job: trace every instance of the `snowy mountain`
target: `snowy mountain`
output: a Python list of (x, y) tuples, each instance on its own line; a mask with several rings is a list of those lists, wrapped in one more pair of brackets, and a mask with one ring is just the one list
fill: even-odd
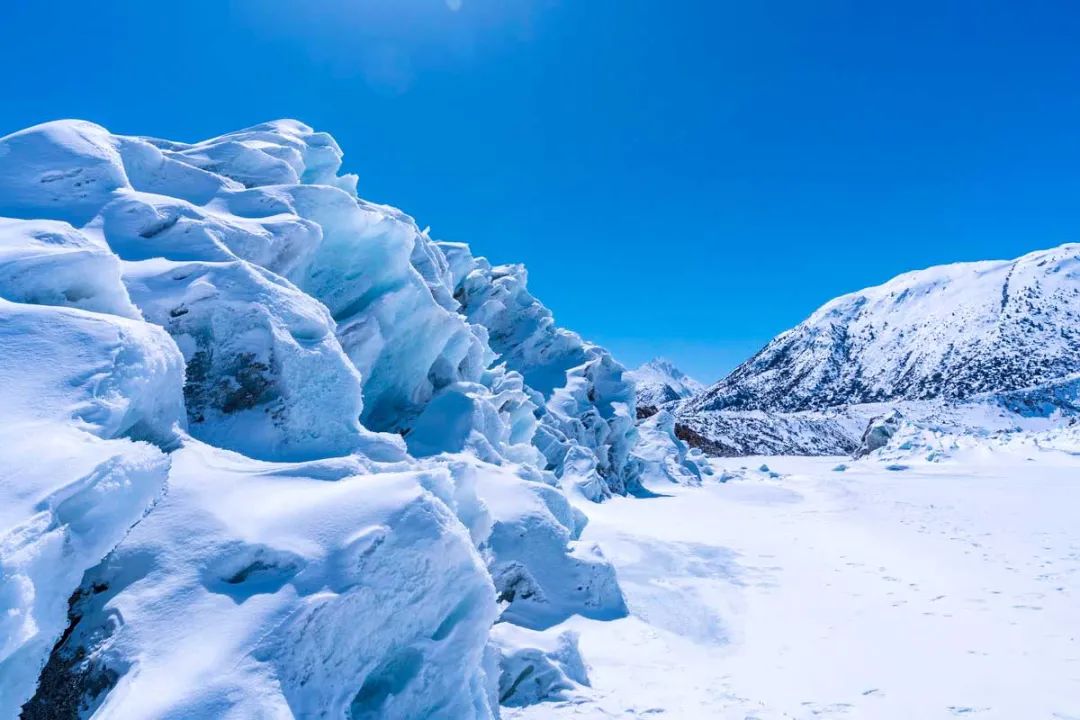
[(1078, 243), (1032, 253), (1015, 260), (952, 264), (904, 274), (884, 284), (832, 300), (791, 331), (784, 332), (727, 377), (679, 407), (680, 437), (715, 455), (771, 454), (845, 454), (854, 451), (869, 421), (894, 409), (951, 433), (978, 429), (1043, 428), (1042, 419), (1057, 413), (1075, 414), (1080, 407), (1080, 253)]
[(982, 393), (1011, 391), (1041, 385), (1080, 372), (1080, 244), (1068, 244), (1012, 260), (952, 264), (904, 274), (884, 284), (837, 298), (817, 310), (805, 322), (782, 334), (728, 376), (688, 404), (688, 411), (734, 410), (805, 411), (850, 404), (933, 399), (961, 400)]
[(666, 359), (655, 358), (628, 373), (636, 388), (637, 406), (659, 407), (666, 404), (691, 397), (703, 391), (706, 387), (696, 380), (688, 376)]
[(573, 636), (551, 629), (571, 615), (608, 620), (628, 611), (614, 571), (597, 546), (579, 541), (591, 501), (647, 492), (649, 486), (698, 483), (709, 468), (677, 438), (669, 414), (637, 427), (633, 381), (609, 353), (556, 326), (550, 312), (528, 292), (520, 266), (493, 266), (461, 244), (434, 242), (400, 211), (357, 198), (355, 176), (339, 175), (342, 153), (333, 138), (295, 121), (277, 121), (195, 144), (112, 134), (92, 123), (62, 120), (0, 138), (0, 245), (0, 717), (208, 717), (492, 718), (503, 705), (522, 705), (557, 696), (589, 682)]

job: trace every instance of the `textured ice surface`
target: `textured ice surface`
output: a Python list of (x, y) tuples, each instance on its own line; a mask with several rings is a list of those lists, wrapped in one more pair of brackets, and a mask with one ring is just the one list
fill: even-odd
[[(355, 176), (339, 176), (342, 152), (332, 138), (293, 120), (269, 123), (198, 143), (115, 135), (91, 123), (62, 120), (0, 138), (0, 216), (0, 267), (0, 583), (0, 715), (29, 718), (494, 717), (501, 692), (516, 705), (556, 698), (588, 681), (571, 635), (541, 631), (577, 615), (607, 620), (628, 611), (613, 569), (596, 544), (580, 542), (588, 502), (642, 489), (643, 473), (682, 483), (701, 469), (667, 428), (635, 429), (633, 381), (607, 352), (556, 326), (550, 312), (526, 290), (522, 267), (493, 268), (459, 244), (436, 243), (401, 211), (357, 198)], [(533, 667), (532, 681), (501, 685)], [(497, 619), (500, 640), (488, 642)]]
[(302, 459), (350, 454), (360, 443), (361, 377), (344, 353), (334, 333), (334, 323), (324, 307), (280, 277), (242, 260), (219, 263), (170, 261), (159, 259), (125, 264), (124, 280), (147, 320), (166, 328), (184, 354), (186, 365), (185, 399), (190, 432), (207, 442), (263, 459)]
[(523, 376), (527, 385), (538, 394), (537, 403), (542, 406), (536, 444), (541, 449), (550, 468), (592, 499), (601, 499), (613, 493), (624, 493), (639, 486), (639, 467), (629, 453), (636, 439), (634, 385), (627, 372), (602, 348), (583, 341), (578, 335), (556, 326), (550, 311), (532, 296), (526, 288), (527, 275), (522, 265), (492, 266), (483, 258), (474, 258), (465, 244), (439, 243), (449, 262), (456, 297), (469, 320), (486, 328), (490, 344), (505, 365)]
[[(84, 678), (84, 701), (102, 717), (228, 718), (271, 717), (416, 718), (446, 713), (456, 718), (490, 717), (482, 657), (495, 606), (490, 579), (466, 532), (443, 502), (425, 488), (437, 485), (439, 471), (373, 471), (361, 461), (302, 464), (261, 463), (191, 441), (173, 455), (168, 494), (103, 563), (89, 574), (76, 608), (79, 618), (52, 660)], [(44, 682), (35, 703), (56, 704), (64, 695)]]
[(15, 717), (21, 703), (32, 695), (40, 669), (67, 622), (67, 601), (85, 571), (100, 562), (158, 497), (166, 481), (170, 458), (149, 442), (168, 443), (176, 424), (182, 421), (182, 362), (176, 347), (160, 328), (135, 320), (65, 308), (0, 302), (0, 600), (0, 717)]
[(578, 696), (579, 688), (589, 685), (586, 667), (578, 648), (577, 635), (571, 631), (534, 631), (507, 624), (499, 624), (495, 628), (491, 637), (499, 655), (500, 670), (499, 679), (499, 699), (501, 704), (512, 707), (528, 706), (544, 701), (570, 700)]
[(663, 492), (665, 483), (693, 485), (700, 484), (704, 478), (712, 473), (712, 469), (700, 450), (688, 448), (676, 435), (675, 418), (670, 412), (662, 410), (639, 423), (639, 439), (633, 451), (633, 456), (641, 465), (642, 485), (650, 491)]

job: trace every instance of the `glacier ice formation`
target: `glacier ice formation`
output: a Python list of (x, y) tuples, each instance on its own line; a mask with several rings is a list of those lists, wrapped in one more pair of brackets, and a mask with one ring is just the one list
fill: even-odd
[(286, 119), (196, 143), (117, 135), (89, 122), (60, 120), (0, 138), (0, 644), (0, 717), (190, 718), (194, 717), (497, 718), (500, 700), (518, 705), (564, 695), (588, 681), (575, 641), (554, 626), (572, 614), (611, 619), (627, 612), (616, 576), (599, 548), (579, 542), (589, 501), (700, 479), (705, 464), (676, 437), (668, 413), (637, 427), (633, 380), (608, 352), (557, 326), (550, 312), (528, 292), (522, 266), (493, 266), (461, 243), (435, 242), (403, 212), (358, 198), (355, 176), (340, 174), (342, 152), (331, 136)]

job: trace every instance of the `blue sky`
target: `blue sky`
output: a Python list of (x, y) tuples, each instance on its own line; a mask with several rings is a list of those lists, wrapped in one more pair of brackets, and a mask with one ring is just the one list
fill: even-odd
[(90, 119), (116, 132), (195, 140), (277, 117), (297, 117), (338, 137), (364, 197), (401, 206), (442, 239), (463, 240), (495, 262), (525, 262), (533, 291), (553, 309), (559, 322), (608, 347), (629, 365), (663, 353), (703, 380), (713, 380), (830, 297), (938, 262), (1006, 257), (1080, 238), (1080, 6), (1063, 2), (670, 2), (626, 0), (197, 0), (173, 3), (55, 1), (9, 3), (0, 26), (0, 134), (61, 116)]

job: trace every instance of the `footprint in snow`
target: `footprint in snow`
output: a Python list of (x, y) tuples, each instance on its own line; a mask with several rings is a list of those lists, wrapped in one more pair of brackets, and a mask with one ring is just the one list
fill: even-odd
[(808, 709), (812, 715), (817, 716), (834, 717), (837, 715), (845, 715), (851, 711), (854, 706), (849, 703), (834, 703), (825, 705), (811, 701), (805, 701), (801, 704)]

